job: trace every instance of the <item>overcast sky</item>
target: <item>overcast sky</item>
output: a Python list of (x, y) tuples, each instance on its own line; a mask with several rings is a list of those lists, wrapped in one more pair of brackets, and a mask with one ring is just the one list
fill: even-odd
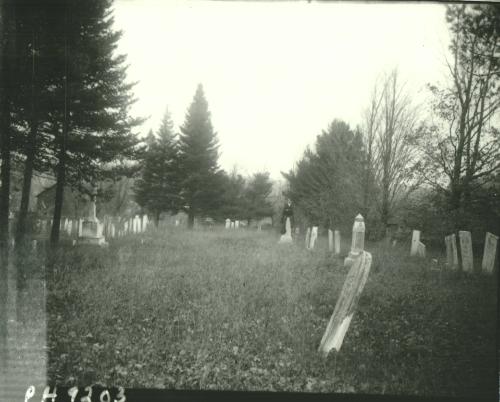
[(301, 156), (307, 144), (313, 144), (317, 135), (335, 118), (343, 119), (353, 126), (361, 123), (361, 116), (377, 76), (397, 66), (409, 86), (422, 96), (424, 84), (442, 79), (444, 71), (444, 58), (449, 39), (444, 15), (445, 5), (437, 3), (388, 3), (228, 2), (153, 0), (115, 0), (114, 12), (116, 29), (124, 30), (118, 51), (128, 54), (129, 80), (138, 82), (134, 92), (138, 100), (132, 111), (134, 115), (151, 116), (140, 131), (145, 135), (150, 128), (156, 131), (167, 105), (171, 111), (176, 128), (181, 125), (198, 83), (203, 84), (221, 147), (220, 165), (228, 171), (235, 165), (244, 175), (267, 169), (276, 180), (281, 178), (280, 171), (288, 171)]

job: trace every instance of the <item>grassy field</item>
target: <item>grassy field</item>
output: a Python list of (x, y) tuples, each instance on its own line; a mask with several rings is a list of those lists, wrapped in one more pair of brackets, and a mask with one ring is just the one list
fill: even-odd
[(456, 273), (431, 269), (430, 259), (409, 259), (407, 249), (400, 250), (369, 243), (364, 247), (374, 255), (371, 273), (340, 353), (325, 360), (318, 355), (317, 348), (334, 307), (347, 272), (342, 259), (333, 257), (327, 252), (326, 239), (321, 237), (314, 252), (306, 251), (301, 237), (292, 245), (277, 245), (277, 234), (219, 229), (189, 232), (180, 228), (171, 228), (169, 232), (151, 232), (144, 235), (144, 245), (137, 236), (118, 239), (107, 249), (69, 248), (59, 256), (50, 280), (47, 307), (48, 315), (49, 379), (63, 385), (98, 383), (134, 387), (181, 389), (256, 390), (478, 396), (497, 395), (498, 374), (496, 368), (497, 282), (490, 277), (460, 275)]

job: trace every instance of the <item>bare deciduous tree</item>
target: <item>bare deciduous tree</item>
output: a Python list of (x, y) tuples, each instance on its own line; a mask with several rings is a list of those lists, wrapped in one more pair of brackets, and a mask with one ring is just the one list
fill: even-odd
[(474, 191), (494, 179), (496, 173), (500, 172), (500, 131), (493, 126), (498, 119), (498, 112), (500, 105), (500, 43), (499, 39), (500, 5), (454, 5), (447, 8), (447, 18), (453, 36), (450, 48), (454, 59), (450, 63), (447, 59), (449, 86), (442, 88), (429, 86), (435, 98), (432, 106), (434, 120), (432, 125), (422, 128), (421, 142), (425, 157), (422, 164), (427, 182), (447, 195), (451, 210), (458, 212), (469, 209)]

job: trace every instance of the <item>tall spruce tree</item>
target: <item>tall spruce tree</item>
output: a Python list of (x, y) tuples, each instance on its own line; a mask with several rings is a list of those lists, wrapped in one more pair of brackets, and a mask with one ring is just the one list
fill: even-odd
[(146, 140), (148, 148), (145, 154), (141, 176), (136, 182), (134, 189), (137, 203), (154, 215), (156, 227), (157, 226), (162, 212), (170, 212), (175, 213), (179, 211), (180, 206), (179, 167), (177, 151), (177, 145), (174, 132), (174, 126), (168, 109), (164, 115), (161, 125), (156, 137), (150, 132)]
[(195, 217), (213, 213), (220, 208), (223, 178), (218, 165), (218, 141), (212, 125), (207, 101), (201, 84), (199, 84), (192, 102), (187, 112), (184, 124), (181, 128), (181, 134), (179, 138), (179, 154), (180, 166), (183, 177), (181, 184), (182, 190), (183, 209), (188, 215), (188, 227), (193, 228)]
[(105, 172), (104, 166), (117, 160), (136, 157), (138, 140), (131, 129), (141, 121), (129, 117), (128, 112), (133, 100), (131, 92), (133, 85), (126, 82), (125, 56), (114, 54), (121, 34), (113, 30), (113, 18), (111, 12), (112, 0), (91, 0), (84, 2), (73, 0), (60, 0), (59, 7), (53, 8), (53, 15), (60, 23), (51, 30), (52, 52), (54, 64), (53, 80), (51, 86), (55, 101), (50, 115), (54, 137), (53, 147), (55, 158), (55, 172), (57, 179), (51, 243), (58, 243), (64, 187), (68, 185), (81, 188), (83, 183), (96, 182)]

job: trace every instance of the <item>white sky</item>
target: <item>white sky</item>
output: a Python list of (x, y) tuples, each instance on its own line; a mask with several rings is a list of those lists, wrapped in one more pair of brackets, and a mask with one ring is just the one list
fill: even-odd
[(288, 171), (301, 156), (306, 146), (314, 143), (316, 136), (335, 118), (343, 119), (353, 126), (361, 123), (361, 116), (377, 76), (397, 66), (409, 85), (422, 95), (424, 84), (443, 78), (444, 58), (449, 39), (444, 15), (445, 5), (437, 3), (391, 3), (230, 2), (155, 0), (114, 0), (115, 27), (124, 31), (118, 50), (128, 55), (130, 81), (139, 81), (134, 91), (138, 100), (132, 111), (134, 115), (151, 116), (140, 131), (145, 135), (150, 128), (156, 131), (167, 105), (172, 113), (176, 128), (183, 124), (186, 110), (191, 102), (198, 82), (203, 84), (221, 147), (220, 165), (228, 171), (235, 165), (244, 175), (268, 169), (274, 179), (281, 179), (280, 171)]

